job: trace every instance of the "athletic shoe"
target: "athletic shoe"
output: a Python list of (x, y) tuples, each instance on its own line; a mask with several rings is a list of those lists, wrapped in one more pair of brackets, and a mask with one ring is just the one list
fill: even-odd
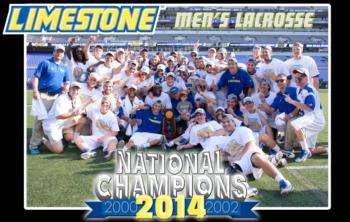
[(168, 149), (174, 146), (176, 144), (172, 141), (171, 141), (169, 142), (168, 142), (165, 144)]
[(82, 160), (83, 159), (86, 160), (90, 158), (95, 157), (96, 153), (97, 152), (90, 151), (92, 152), (88, 151), (87, 152), (83, 152), (80, 156)]
[(167, 150), (168, 148), (166, 145), (167, 141), (166, 137), (163, 135), (161, 137), (160, 145), (163, 150)]
[(113, 155), (115, 151), (114, 149), (113, 151), (108, 153), (107, 151), (107, 154), (103, 157), (107, 160), (111, 160), (113, 157)]
[(254, 187), (249, 186), (247, 190), (247, 197), (250, 198), (248, 197), (253, 197), (257, 195), (258, 193), (258, 189)]
[(183, 145), (188, 143), (188, 141), (186, 139), (182, 138), (182, 139), (174, 144), (179, 145)]
[(294, 149), (292, 148), (284, 148), (286, 149), (281, 149), (281, 151), (285, 157), (286, 156), (288, 158), (293, 159), (291, 158), (295, 158)]
[(40, 154), (40, 150), (39, 152), (38, 148), (32, 149), (34, 148), (30, 149), (32, 155), (35, 155)]
[(288, 180), (284, 180), (282, 179), (279, 183), (280, 191), (281, 195), (286, 195), (291, 192), (292, 192), (294, 188), (293, 187), (289, 181)]
[(277, 134), (276, 141), (278, 144), (284, 144), (285, 140), (285, 136), (282, 136), (280, 133), (278, 136)]
[(124, 140), (120, 140), (117, 145), (117, 149), (122, 149), (125, 145), (125, 141)]
[(268, 158), (271, 163), (275, 166), (278, 167), (279, 165), (280, 160), (283, 158), (283, 154), (281, 150), (277, 152), (273, 150), (270, 150), (274, 152), (270, 152), (275, 154), (271, 154)]
[(287, 164), (288, 163), (286, 159), (284, 158), (282, 158), (278, 161), (277, 166), (280, 167), (285, 167)]
[(312, 154), (311, 153), (309, 150), (301, 150), (301, 151), (299, 155), (295, 160), (295, 162), (304, 162), (309, 158), (310, 158)]

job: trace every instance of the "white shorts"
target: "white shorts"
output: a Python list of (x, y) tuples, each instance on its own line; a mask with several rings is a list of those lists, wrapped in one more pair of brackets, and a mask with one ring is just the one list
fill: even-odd
[(87, 144), (87, 149), (90, 151), (97, 149), (97, 148), (102, 146), (103, 147), (103, 151), (106, 151), (107, 148), (109, 143), (112, 141), (116, 141), (117, 143), (117, 138), (112, 136), (108, 137), (102, 144), (97, 142), (98, 138), (102, 137), (100, 136), (79, 136), (83, 141), (83, 142)]
[(43, 130), (46, 136), (48, 137), (50, 144), (55, 144), (60, 141), (63, 137), (63, 134), (66, 133), (73, 133), (74, 131), (72, 127), (75, 125), (71, 120), (66, 121), (62, 124), (56, 124), (55, 121), (49, 120), (43, 122)]
[(162, 135), (160, 134), (153, 133), (141, 132), (135, 132), (130, 139), (131, 140), (133, 141), (134, 145), (138, 146), (141, 145), (142, 145), (156, 139), (160, 139)]
[(279, 114), (275, 117), (275, 121), (276, 129), (280, 132), (285, 132), (286, 130), (287, 122), (284, 120), (283, 119), (285, 118), (285, 114), (284, 112)]
[(314, 113), (309, 113), (296, 119), (291, 122), (292, 126), (297, 130), (302, 129), (305, 135), (306, 140), (307, 139), (318, 134), (323, 128), (325, 124), (323, 113), (317, 114), (317, 115)]
[(235, 162), (234, 163), (240, 166), (245, 176), (250, 174), (252, 173), (255, 179), (259, 179), (262, 175), (263, 172), (261, 168), (255, 168), (252, 163), (251, 159), (252, 155), (256, 153), (260, 153), (261, 155), (265, 156), (265, 155), (261, 149), (259, 147), (255, 146), (243, 155), (241, 159)]

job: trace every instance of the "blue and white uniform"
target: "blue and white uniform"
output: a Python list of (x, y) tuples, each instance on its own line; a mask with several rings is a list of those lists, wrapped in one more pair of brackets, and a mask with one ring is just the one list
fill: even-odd
[(324, 114), (320, 102), (320, 98), (318, 93), (316, 89), (308, 83), (302, 90), (299, 86), (297, 89), (297, 97), (300, 102), (310, 107), (313, 111), (307, 111), (301, 110), (299, 113), (300, 117), (296, 119), (291, 122), (292, 126), (297, 130), (302, 129), (305, 135), (307, 143), (309, 147), (315, 147), (317, 139), (318, 134), (323, 128), (325, 124)]
[(151, 109), (149, 110), (138, 110), (136, 113), (136, 119), (141, 119), (142, 121), (141, 125), (138, 128), (137, 132), (134, 133), (130, 139), (137, 146), (143, 145), (151, 141), (156, 139), (160, 139), (162, 135), (161, 132), (162, 124), (164, 115), (161, 113), (157, 114), (159, 115), (154, 115)]

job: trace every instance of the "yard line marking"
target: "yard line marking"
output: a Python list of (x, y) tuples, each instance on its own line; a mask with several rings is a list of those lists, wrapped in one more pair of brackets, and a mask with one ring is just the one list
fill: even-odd
[[(303, 184), (303, 186), (307, 188), (307, 191), (311, 192), (312, 195), (318, 200), (323, 204), (321, 205), (327, 206), (328, 204), (328, 191), (327, 194), (326, 194), (320, 190), (321, 189), (312, 183), (312, 182), (302, 175), (296, 170), (291, 170), (287, 168), (286, 170), (293, 176), (294, 176), (297, 181), (302, 184)], [(309, 168), (307, 169), (311, 169), (313, 168)], [(307, 167), (306, 165), (305, 167)]]
[(313, 166), (288, 166), (284, 168), (289, 169), (297, 169), (295, 170), (304, 169), (328, 169), (328, 165), (315, 165)]

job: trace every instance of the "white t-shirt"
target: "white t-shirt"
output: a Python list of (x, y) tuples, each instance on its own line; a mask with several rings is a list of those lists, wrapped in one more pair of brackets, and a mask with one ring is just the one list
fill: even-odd
[(257, 71), (257, 73), (258, 77), (266, 79), (269, 83), (271, 87), (271, 91), (274, 92), (278, 92), (279, 90), (277, 83), (275, 81), (277, 77), (278, 74), (283, 73), (287, 75), (288, 77), (289, 73), (289, 72), (286, 66), (281, 60), (273, 58), (270, 63), (266, 64), (266, 63), (261, 64), (259, 71)]
[[(260, 99), (259, 97), (259, 93), (254, 93), (252, 96), (253, 101), (256, 106), (260, 109), (262, 109), (263, 105), (263, 104)], [(265, 97), (266, 102), (270, 105), (272, 104), (276, 96), (276, 94), (272, 92), (270, 92), (267, 97)]]
[(100, 64), (100, 65), (96, 67), (95, 71), (98, 75), (99, 73), (99, 78), (101, 79), (107, 76), (111, 78), (112, 76), (112, 67), (109, 68), (104, 65), (105, 64)]
[(116, 116), (110, 111), (109, 111), (105, 114), (100, 113), (100, 108), (95, 106), (88, 106), (86, 110), (87, 117), (92, 120), (92, 135), (95, 136), (100, 136), (98, 137), (104, 136), (110, 131), (119, 131), (118, 121)]
[[(264, 125), (260, 117), (257, 112), (253, 113), (251, 113), (247, 112), (248, 121), (249, 127), (253, 132), (261, 132), (262, 128), (263, 130)], [(263, 116), (267, 119), (267, 117), (265, 113), (263, 112), (261, 112)]]
[(89, 58), (87, 62), (87, 65), (88, 67), (97, 63), (101, 61), (104, 61), (102, 58), (98, 59), (93, 55), (89, 52), (88, 51), (89, 57)]
[(87, 83), (82, 83), (81, 86), (80, 95), (80, 99), (82, 103), (83, 103), (90, 99), (91, 97), (96, 96), (98, 95), (100, 91), (95, 88), (91, 89), (91, 90), (87, 87)]
[[(115, 97), (114, 96), (112, 92), (108, 97), (111, 102), (111, 108), (113, 112), (118, 112), (117, 102)], [(100, 107), (102, 99), (105, 96), (100, 90), (99, 93), (96, 94), (96, 100), (94, 104), (95, 107)]]
[(224, 128), (221, 125), (215, 121), (211, 121), (201, 124), (197, 124), (192, 127), (190, 131), (190, 136), (189, 143), (193, 145), (201, 144), (202, 148), (203, 147), (204, 151), (213, 151), (217, 150), (217, 145), (221, 145), (224, 140), (225, 136), (213, 136), (208, 138), (208, 137), (204, 138), (199, 135), (200, 132), (213, 132)]
[(235, 131), (229, 136), (226, 138), (226, 142), (224, 146), (222, 148), (223, 151), (227, 153), (232, 157), (234, 157), (238, 155), (244, 148), (247, 143), (251, 141), (255, 142), (254, 136), (252, 132), (249, 128), (243, 126), (241, 127), (236, 127)]
[(151, 106), (153, 106), (154, 103), (159, 100), (161, 101), (163, 107), (165, 107), (167, 109), (172, 109), (172, 105), (171, 100), (168, 94), (163, 92), (160, 93), (162, 94), (158, 97), (153, 96), (153, 98), (151, 98), (147, 95), (145, 99), (145, 104), (147, 104)]
[(174, 85), (170, 86), (168, 86), (166, 81), (165, 81), (161, 83), (162, 89), (163, 92), (168, 93), (172, 87), (177, 87), (180, 91), (185, 90), (187, 90), (187, 88), (184, 83), (185, 82), (180, 80), (178, 81), (175, 80), (174, 83)]
[(76, 108), (80, 107), (82, 104), (80, 99), (78, 96), (75, 100), (71, 100), (68, 94), (68, 93), (58, 96), (53, 104), (53, 105), (48, 113), (48, 118), (43, 121), (47, 122), (45, 123), (48, 128), (59, 127), (63, 127), (68, 119), (57, 119), (56, 117), (69, 112)]
[(196, 69), (196, 72), (195, 72), (198, 77), (204, 79), (205, 79), (207, 74), (206, 70), (204, 70)]
[(292, 75), (292, 80), (291, 81), (290, 86), (297, 87), (294, 76), (293, 77), (292, 72), (295, 68), (304, 68), (308, 70), (310, 75), (308, 81), (311, 85), (313, 82), (313, 77), (318, 75), (320, 74), (315, 61), (314, 60), (314, 59), (309, 56), (303, 56), (299, 59), (291, 58), (285, 61), (285, 65), (286, 65), (290, 75)]
[(70, 72), (70, 78), (71, 82), (78, 81), (80, 81), (80, 77), (87, 74), (88, 63), (82, 64), (84, 63), (74, 61), (74, 59), (72, 55), (71, 60), (68, 60), (68, 65)]

